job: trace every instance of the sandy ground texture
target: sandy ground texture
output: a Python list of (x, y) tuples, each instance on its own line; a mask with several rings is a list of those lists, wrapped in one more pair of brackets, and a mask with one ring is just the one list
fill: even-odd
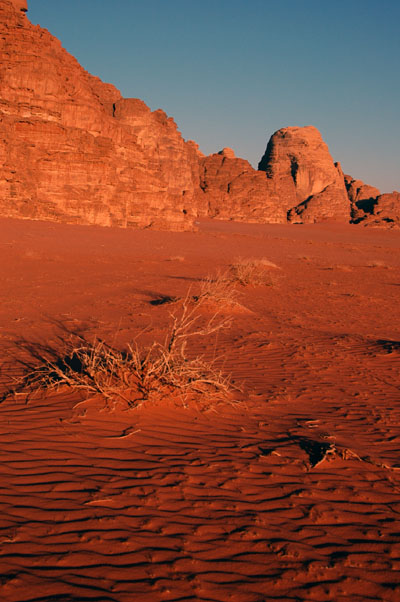
[(242, 387), (237, 404), (201, 398), (189, 403), (175, 398), (153, 399), (135, 409), (107, 408), (99, 397), (83, 402), (83, 395), (64, 388), (57, 393), (4, 398), (0, 406), (0, 599), (5, 602), (124, 602), (199, 601), (216, 602), (400, 600), (400, 437), (399, 232), (329, 224), (304, 226), (252, 225), (203, 221), (195, 233), (157, 233), (1, 219), (0, 355), (2, 392), (24, 371), (23, 363), (36, 362), (42, 348), (59, 349), (70, 333), (102, 338), (120, 349), (146, 328), (146, 339), (162, 338), (174, 304), (162, 302), (171, 297), (184, 297), (189, 289), (195, 294), (203, 279), (226, 268), (239, 257), (271, 261), (269, 286), (236, 286), (240, 305), (218, 302), (217, 310), (231, 320), (231, 327), (222, 331), (212, 345), (201, 338), (190, 352), (215, 361)]

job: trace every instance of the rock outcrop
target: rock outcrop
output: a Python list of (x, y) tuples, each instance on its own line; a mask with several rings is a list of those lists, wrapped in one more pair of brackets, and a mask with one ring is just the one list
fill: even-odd
[(311, 223), (328, 220), (343, 222), (348, 222), (350, 217), (349, 202), (344, 182), (344, 177), (339, 165), (334, 163), (327, 146), (316, 128), (311, 126), (305, 127), (290, 127), (281, 129), (272, 136), (269, 142), (265, 153), (259, 164), (259, 170), (265, 171), (268, 178), (273, 182), (275, 192), (284, 203), (287, 210), (288, 220), (297, 223)]
[(344, 175), (345, 183), (350, 203), (351, 203), (351, 216), (353, 223), (357, 223), (363, 219), (365, 215), (371, 213), (375, 199), (380, 195), (380, 191), (376, 188), (365, 184), (360, 180), (353, 179), (352, 176)]
[(279, 199), (274, 193), (264, 173), (256, 171), (247, 160), (236, 158), (231, 149), (224, 149), (218, 153), (200, 159), (200, 186), (203, 193), (199, 197), (199, 214), (222, 219), (232, 219), (237, 221), (277, 223), (286, 222), (286, 213)]
[(368, 199), (368, 203), (362, 204), (362, 208), (358, 209), (357, 216), (352, 222), (367, 226), (379, 227), (400, 228), (400, 193), (396, 191), (393, 192), (379, 195), (375, 198)]
[(365, 226), (384, 227), (400, 227), (400, 193), (396, 191), (389, 193), (383, 194), (376, 188), (366, 184), (360, 180), (353, 179), (350, 175), (345, 175), (345, 181), (351, 207), (351, 211), (352, 223), (361, 224)]
[(369, 225), (381, 227), (393, 227), (400, 228), (400, 192), (394, 191), (391, 193), (387, 193), (377, 196), (373, 205), (371, 215), (366, 217), (366, 221), (365, 225)]
[(191, 227), (196, 195), (199, 188), (199, 165), (196, 144), (184, 142), (173, 120), (162, 111), (151, 112), (142, 101), (122, 98), (118, 90), (87, 73), (61, 46), (60, 42), (40, 27), (32, 25), (25, 15), (26, 3), (21, 0), (0, 0), (0, 20), (2, 32), (0, 40), (0, 209), (1, 215), (91, 224), (185, 229)]
[(201, 160), (200, 185), (205, 194), (205, 210), (209, 216), (218, 218), (275, 223), (284, 223), (288, 221), (299, 223), (310, 223), (328, 220), (342, 222), (348, 222), (350, 218), (350, 206), (340, 165), (334, 163), (327, 147), (316, 127), (290, 127), (279, 130), (271, 137), (257, 172), (246, 160), (235, 158), (232, 149), (227, 149)]
[(16, 10), (18, 11), (27, 12), (28, 9), (27, 4), (27, 0), (11, 0), (11, 2)]
[(27, 0), (0, 0), (0, 216), (45, 219), (74, 223), (160, 228), (179, 230), (192, 228), (195, 216), (269, 223), (310, 223), (328, 221), (391, 225), (399, 223), (399, 192), (381, 196), (378, 190), (343, 174), (339, 164), (334, 162), (318, 130), (312, 126), (280, 128), (271, 138), (257, 171), (245, 159), (237, 158), (232, 149), (224, 148), (221, 152), (205, 157), (194, 142), (183, 140), (174, 121), (161, 110), (151, 111), (140, 99), (124, 99), (116, 88), (87, 73), (49, 32), (30, 23), (26, 16)]

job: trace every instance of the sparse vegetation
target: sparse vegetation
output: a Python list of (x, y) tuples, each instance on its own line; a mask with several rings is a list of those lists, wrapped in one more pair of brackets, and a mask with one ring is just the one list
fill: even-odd
[(185, 257), (180, 255), (175, 255), (177, 256), (172, 256), (167, 258), (166, 261), (179, 262), (183, 262), (185, 261)]
[(231, 282), (236, 282), (243, 286), (270, 286), (274, 284), (274, 280), (271, 273), (271, 269), (276, 269), (279, 267), (268, 260), (264, 259), (246, 259), (238, 258), (230, 267), (228, 274)]
[[(240, 294), (235, 287), (228, 271), (223, 272), (219, 271), (214, 275), (208, 275), (200, 281), (199, 289), (197, 294), (188, 294), (188, 300), (196, 304), (198, 309), (200, 305), (208, 302), (218, 304), (220, 310), (228, 306), (236, 306), (240, 305), (238, 299)], [(182, 298), (168, 295), (162, 295), (150, 301), (151, 305), (155, 306), (167, 304), (175, 304), (182, 302)]]
[(14, 388), (14, 392), (23, 389), (32, 392), (54, 390), (66, 385), (76, 391), (83, 391), (87, 398), (98, 395), (102, 396), (110, 407), (119, 404), (134, 408), (153, 396), (162, 396), (177, 391), (184, 399), (191, 395), (204, 394), (217, 398), (228, 398), (233, 387), (231, 380), (211, 363), (200, 357), (190, 358), (186, 351), (189, 339), (211, 335), (229, 326), (231, 322), (217, 313), (204, 322), (198, 310), (198, 304), (193, 304), (189, 295), (182, 302), (179, 309), (171, 317), (171, 324), (163, 342), (154, 342), (146, 348), (141, 348), (137, 342), (129, 344), (126, 350), (121, 351), (100, 340), (95, 340), (91, 343), (81, 338), (77, 341), (70, 341), (66, 350), (55, 359), (48, 359), (28, 373)]
[[(215, 399), (229, 399), (235, 387), (228, 376), (215, 366), (215, 361), (205, 361), (203, 357), (194, 356), (188, 352), (188, 342), (195, 338), (210, 336), (231, 325), (230, 319), (223, 316), (221, 312), (228, 306), (239, 305), (236, 284), (243, 286), (267, 286), (273, 284), (270, 270), (279, 268), (267, 259), (238, 259), (225, 271), (219, 271), (213, 276), (208, 276), (201, 281), (198, 295), (193, 295), (191, 289), (183, 299), (170, 296), (162, 296), (152, 301), (153, 305), (171, 304), (175, 308), (170, 314), (171, 322), (163, 341), (155, 341), (147, 346), (140, 346), (136, 340), (129, 344), (123, 351), (98, 338), (90, 342), (80, 335), (71, 336), (61, 353), (44, 353), (35, 359), (40, 362), (17, 382), (10, 393), (24, 392), (29, 394), (60, 389), (63, 385), (84, 393), (86, 398), (102, 396), (110, 408), (121, 403), (127, 407), (136, 407), (148, 399), (176, 393), (186, 399), (194, 395), (206, 395)], [(218, 306), (211, 318), (205, 318), (205, 313), (210, 311), (210, 301)]]
[(373, 260), (366, 264), (366, 267), (371, 268), (380, 268), (389, 269), (389, 266), (384, 261), (380, 260)]
[(210, 301), (218, 303), (222, 307), (229, 305), (239, 305), (239, 294), (233, 285), (232, 278), (230, 277), (230, 273), (218, 271), (215, 276), (209, 275), (201, 281), (199, 294), (194, 298), (198, 302)]

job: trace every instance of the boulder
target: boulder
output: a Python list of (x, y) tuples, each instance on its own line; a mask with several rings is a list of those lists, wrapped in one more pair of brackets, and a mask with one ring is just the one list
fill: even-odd
[(386, 193), (378, 196), (374, 204), (373, 209), (372, 216), (370, 220), (370, 225), (376, 225), (392, 227), (400, 227), (400, 192), (394, 191), (391, 193)]
[(378, 188), (369, 185), (359, 180), (353, 178), (349, 175), (345, 175), (345, 182), (351, 204), (351, 209), (352, 223), (359, 224), (366, 226), (397, 228), (400, 227), (400, 193), (396, 191), (389, 193), (381, 194)]

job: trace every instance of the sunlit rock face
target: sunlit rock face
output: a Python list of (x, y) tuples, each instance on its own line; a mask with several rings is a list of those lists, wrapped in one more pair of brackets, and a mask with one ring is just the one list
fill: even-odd
[(11, 0), (11, 4), (13, 4), (14, 8), (18, 11), (26, 12), (28, 11), (27, 0)]
[(327, 146), (323, 140), (319, 131), (313, 126), (305, 127), (291, 127), (280, 129), (271, 137), (264, 155), (259, 164), (259, 170), (264, 171), (273, 184), (274, 191), (282, 201), (287, 209), (288, 220), (297, 223), (311, 223), (328, 220), (343, 222), (348, 222), (350, 217), (349, 201), (344, 181), (344, 177), (339, 165), (334, 163)]
[(339, 165), (334, 163), (327, 146), (316, 128), (310, 127), (290, 127), (279, 130), (271, 138), (257, 171), (246, 161), (235, 157), (230, 148), (201, 160), (201, 187), (205, 194), (205, 206), (209, 216), (214, 217), (273, 223), (284, 223), (288, 221), (299, 223), (312, 223), (326, 220), (344, 222), (348, 222), (350, 218), (350, 205), (344, 181), (344, 177)]
[(174, 122), (161, 111), (152, 112), (140, 100), (124, 99), (116, 88), (87, 73), (61, 46), (60, 42), (45, 30), (31, 24), (25, 15), (26, 2), (0, 0), (0, 22), (2, 34), (0, 40), (0, 215), (90, 224), (185, 229), (192, 228), (195, 196), (199, 187), (198, 151), (195, 144), (184, 142)]
[(178, 230), (191, 229), (197, 216), (265, 223), (313, 223), (327, 220), (331, 221), (391, 225), (398, 223), (398, 193), (379, 196), (379, 191), (343, 174), (339, 164), (335, 164), (318, 130), (312, 126), (282, 128), (272, 136), (257, 170), (227, 147), (218, 153), (205, 157), (194, 142), (183, 139), (174, 121), (161, 110), (152, 111), (140, 99), (124, 99), (118, 90), (86, 72), (49, 32), (30, 23), (26, 15), (26, 0), (0, 0), (0, 215), (34, 219), (43, 219), (73, 223), (157, 228)]
[(375, 198), (370, 198), (368, 204), (363, 205), (363, 211), (359, 209), (355, 222), (365, 226), (395, 228), (400, 228), (400, 193), (394, 190), (393, 192), (379, 195)]
[(283, 205), (275, 194), (264, 173), (258, 172), (244, 159), (236, 158), (233, 151), (225, 148), (218, 153), (200, 159), (200, 185), (202, 192), (200, 197), (199, 208), (200, 214), (221, 219), (230, 219), (249, 222), (282, 223), (286, 222), (286, 212)]

